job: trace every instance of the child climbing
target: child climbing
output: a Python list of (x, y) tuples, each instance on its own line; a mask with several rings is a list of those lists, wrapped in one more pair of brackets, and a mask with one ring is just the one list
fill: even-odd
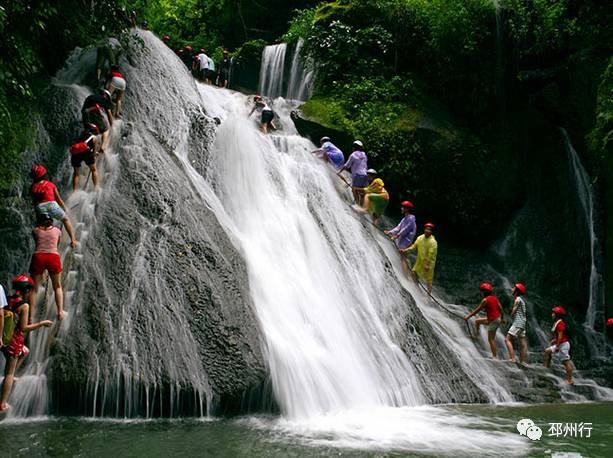
[(554, 322), (552, 329), (553, 337), (551, 341), (551, 346), (545, 349), (544, 354), (544, 366), (549, 369), (551, 361), (553, 355), (557, 356), (560, 361), (564, 366), (566, 374), (566, 384), (573, 384), (572, 373), (573, 375), (573, 367), (570, 355), (570, 342), (569, 342), (567, 326), (563, 319), (566, 314), (566, 310), (562, 307), (558, 306), (554, 306), (551, 312), (551, 316)]
[(479, 335), (479, 329), (480, 325), (488, 325), (488, 340), (493, 358), (497, 359), (497, 348), (495, 338), (497, 330), (500, 326), (503, 314), (502, 306), (497, 297), (493, 294), (494, 288), (490, 283), (484, 281), (479, 288), (483, 296), (483, 298), (479, 305), (470, 313), (464, 317), (465, 322), (485, 308), (486, 313), (486, 317), (476, 319), (476, 334)]

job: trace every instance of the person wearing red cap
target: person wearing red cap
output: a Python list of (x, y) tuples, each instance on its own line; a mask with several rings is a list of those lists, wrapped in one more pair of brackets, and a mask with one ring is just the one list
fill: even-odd
[(520, 283), (516, 283), (513, 288), (512, 292), (514, 299), (511, 315), (513, 318), (513, 322), (506, 335), (505, 342), (507, 349), (509, 353), (509, 357), (512, 362), (516, 362), (516, 357), (513, 344), (513, 338), (517, 338), (519, 340), (520, 348), (520, 362), (523, 366), (527, 364), (527, 344), (525, 336), (525, 332), (527, 320), (527, 311), (526, 304), (522, 296), (526, 294), (526, 288), (524, 284)]
[(47, 171), (45, 167), (41, 164), (37, 164), (32, 166), (30, 175), (33, 181), (30, 192), (35, 208), (36, 215), (45, 213), (55, 220), (62, 220), (69, 236), (71, 241), (71, 247), (74, 248), (78, 245), (75, 237), (72, 224), (66, 213), (66, 207), (54, 183), (46, 179)]
[(563, 319), (566, 314), (566, 310), (560, 306), (554, 306), (551, 313), (554, 324), (552, 328), (553, 338), (551, 341), (551, 346), (545, 349), (544, 356), (544, 367), (549, 368), (550, 366), (552, 355), (557, 355), (565, 368), (566, 374), (566, 384), (573, 384), (572, 373), (573, 375), (573, 367), (570, 355), (570, 344), (567, 331), (567, 326)]
[(465, 322), (484, 308), (486, 312), (486, 317), (479, 318), (475, 320), (476, 328), (476, 334), (479, 335), (479, 329), (480, 325), (488, 325), (488, 340), (493, 358), (497, 359), (497, 348), (495, 338), (497, 329), (498, 329), (501, 323), (503, 312), (502, 306), (497, 297), (493, 294), (494, 288), (492, 284), (484, 281), (479, 288), (483, 296), (483, 298), (479, 305), (470, 313), (464, 317)]
[(434, 224), (429, 222), (424, 225), (424, 233), (418, 237), (413, 244), (401, 251), (401, 253), (417, 250), (417, 257), (412, 270), (414, 277), (426, 282), (428, 293), (431, 294), (432, 290), (434, 271), (436, 263), (437, 251), (437, 242), (433, 234)]
[[(414, 207), (413, 203), (407, 200), (406, 200), (401, 203), (401, 213), (403, 217), (397, 226), (390, 230), (384, 231), (395, 243), (398, 249), (402, 251), (413, 243), (416, 233), (416, 225), (415, 216), (411, 213)], [(408, 274), (409, 266), (405, 256), (401, 256), (404, 273)]]
[(32, 279), (25, 275), (19, 275), (13, 279), (12, 283), (16, 293), (8, 298), (8, 305), (2, 311), (4, 318), (2, 340), (0, 347), (6, 359), (5, 374), (2, 386), (0, 404), (0, 412), (7, 411), (10, 407), (8, 403), (13, 384), (15, 371), (21, 361), (28, 356), (29, 351), (25, 344), (25, 334), (43, 326), (48, 327), (54, 323), (48, 319), (36, 323), (29, 324), (29, 306), (26, 298), (33, 285)]

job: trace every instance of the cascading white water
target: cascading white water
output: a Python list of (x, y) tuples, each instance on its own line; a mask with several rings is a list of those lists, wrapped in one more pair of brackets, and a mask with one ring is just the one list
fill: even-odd
[(312, 62), (305, 62), (301, 54), (301, 51), (304, 45), (304, 41), (301, 37), (298, 41), (294, 50), (290, 72), (290, 78), (286, 98), (291, 100), (304, 101), (309, 99), (311, 95), (315, 77), (315, 71)]
[(277, 44), (265, 47), (262, 53), (259, 84), (259, 91), (262, 95), (273, 98), (283, 95), (284, 71), (285, 58), (287, 47), (286, 43)]
[[(605, 306), (604, 295), (603, 275), (598, 266), (597, 259), (602, 256), (602, 248), (594, 227), (594, 221), (595, 215), (593, 191), (589, 176), (584, 168), (578, 155), (571, 142), (569, 135), (565, 129), (561, 129), (572, 175), (576, 185), (577, 194), (584, 216), (590, 239), (590, 258), (591, 262), (589, 282), (589, 298), (584, 325), (591, 355), (595, 358), (610, 358), (613, 354), (613, 348), (608, 344), (604, 335)], [(600, 333), (597, 328), (601, 329)]]

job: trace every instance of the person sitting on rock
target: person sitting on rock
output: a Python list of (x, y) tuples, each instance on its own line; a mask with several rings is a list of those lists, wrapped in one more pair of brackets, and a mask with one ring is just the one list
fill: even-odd
[[(95, 124), (102, 135), (102, 144), (100, 148), (101, 155), (106, 151), (109, 134), (109, 128), (112, 128), (113, 121), (111, 93), (105, 89), (100, 89), (98, 93), (89, 95), (85, 100), (81, 109), (83, 126), (87, 128), (89, 124)], [(103, 110), (106, 115), (104, 117)]]
[(550, 342), (550, 347), (546, 348), (544, 352), (544, 367), (549, 368), (553, 354), (557, 356), (564, 366), (566, 374), (566, 384), (573, 384), (573, 366), (570, 355), (570, 344), (568, 336), (568, 331), (567, 324), (563, 321), (567, 311), (562, 307), (558, 306), (554, 306), (551, 312), (551, 316), (554, 322), (552, 329), (553, 338)]
[(72, 224), (66, 213), (67, 211), (66, 207), (55, 184), (50, 181), (46, 178), (47, 172), (46, 168), (40, 164), (32, 166), (30, 174), (33, 180), (33, 184), (31, 185), (30, 192), (35, 208), (36, 215), (45, 213), (55, 220), (62, 220), (71, 241), (71, 246), (74, 248), (78, 245), (75, 237)]
[[(397, 226), (390, 230), (384, 231), (395, 243), (400, 252), (404, 250), (412, 244), (416, 235), (416, 221), (415, 216), (411, 213), (414, 207), (413, 203), (409, 200), (401, 202), (401, 213), (403, 217)], [(409, 270), (409, 265), (406, 256), (402, 255), (401, 258), (404, 274), (407, 275)]]
[(62, 264), (58, 248), (59, 243), (61, 236), (61, 230), (53, 225), (53, 219), (48, 215), (43, 213), (38, 215), (36, 227), (33, 229), (32, 233), (35, 243), (35, 250), (32, 256), (29, 270), (34, 282), (28, 297), (28, 302), (30, 306), (30, 321), (35, 318), (37, 303), (38, 290), (41, 284), (44, 272), (47, 271), (52, 282), (57, 310), (58, 321), (63, 318), (63, 293), (61, 281)]
[(479, 327), (482, 325), (488, 325), (488, 340), (493, 358), (497, 359), (497, 348), (495, 338), (497, 330), (500, 326), (503, 314), (503, 310), (499, 300), (493, 293), (494, 289), (493, 284), (485, 282), (480, 285), (479, 289), (483, 296), (483, 298), (479, 305), (474, 310), (464, 317), (465, 322), (485, 308), (486, 313), (486, 317), (477, 318), (475, 322), (476, 326), (476, 334), (479, 335)]
[(71, 164), (73, 168), (73, 192), (77, 190), (79, 182), (81, 162), (84, 162), (89, 167), (95, 189), (98, 189), (98, 175), (95, 162), (97, 154), (97, 136), (99, 132), (96, 124), (89, 124), (87, 128), (79, 135), (74, 143), (70, 146)]
[(24, 274), (14, 278), (12, 282), (15, 294), (9, 297), (7, 307), (2, 309), (3, 317), (3, 332), (1, 349), (6, 359), (4, 380), (2, 386), (0, 402), (0, 412), (4, 412), (10, 409), (8, 402), (12, 389), (15, 371), (23, 359), (28, 356), (29, 350), (25, 345), (25, 334), (44, 326), (49, 327), (54, 323), (48, 319), (35, 323), (29, 324), (29, 306), (27, 300), (27, 296), (33, 285), (32, 279)]

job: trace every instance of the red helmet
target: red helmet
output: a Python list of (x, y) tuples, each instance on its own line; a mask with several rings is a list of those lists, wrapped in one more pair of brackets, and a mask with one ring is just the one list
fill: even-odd
[(255, 95), (254, 97), (254, 101), (257, 101), (262, 100), (262, 97), (259, 95)]
[(494, 288), (492, 284), (488, 282), (484, 282), (480, 284), (479, 288), (482, 292), (483, 291), (491, 293), (494, 291)]
[(36, 164), (32, 166), (30, 176), (34, 179), (39, 179), (46, 175), (47, 174), (47, 170), (43, 165), (39, 164)]
[(190, 45), (186, 45), (188, 46), (185, 46), (185, 51), (190, 52), (194, 51), (193, 50), (193, 49)]
[(606, 326), (609, 327), (613, 327), (613, 318), (609, 318), (606, 323)]
[(401, 201), (401, 206), (407, 208), (414, 208), (413, 202), (406, 200), (402, 202)]
[(26, 275), (18, 275), (12, 279), (12, 284), (14, 289), (17, 290), (22, 290), (31, 289), (34, 285), (32, 278)]
[(552, 312), (557, 314), (560, 315), (566, 315), (567, 312), (566, 311), (563, 307), (559, 306), (555, 306), (552, 308)]
[(526, 294), (526, 288), (524, 284), (522, 283), (516, 283), (514, 286), (514, 287), (519, 293), (523, 295)]
[(424, 223), (424, 229), (426, 228), (435, 229), (435, 225), (433, 223), (429, 222), (428, 221), (425, 225)]
[(166, 42), (170, 41), (171, 37), (169, 35), (165, 35), (163, 38), (163, 41)]

